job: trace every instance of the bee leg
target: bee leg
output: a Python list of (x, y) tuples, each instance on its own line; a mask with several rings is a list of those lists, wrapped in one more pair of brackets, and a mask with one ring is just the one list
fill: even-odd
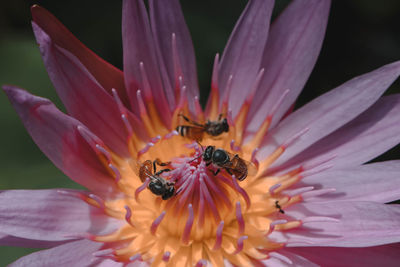
[(173, 195), (175, 195), (179, 194), (182, 190), (182, 188), (178, 188), (175, 192), (175, 194)]
[(230, 170), (231, 169), (225, 168), (225, 169), (230, 175), (234, 175), (233, 174)]
[(224, 114), (220, 113), (218, 117), (218, 121), (220, 121), (222, 119), (222, 115)]
[(182, 114), (178, 114), (178, 116), (180, 116), (186, 121), (190, 123), (199, 127), (203, 127), (205, 125), (203, 125), (191, 120), (184, 115)]
[(171, 169), (163, 169), (155, 173), (155, 176), (159, 176), (161, 174), (165, 172), (171, 171)]
[(275, 204), (276, 208), (278, 209), (280, 213), (285, 214), (285, 212), (281, 207), (279, 204), (279, 201), (277, 200), (276, 199)]
[(213, 162), (209, 161), (211, 162), (207, 162), (206, 165), (207, 166), (208, 166)]
[(216, 174), (217, 176), (220, 171), (220, 169), (217, 169), (217, 172), (216, 170), (214, 174), (216, 177)]
[(162, 162), (159, 158), (156, 158), (153, 162), (153, 164), (156, 164), (160, 166), (166, 166), (170, 164), (171, 163), (170, 161), (166, 162)]
[(155, 173), (156, 171), (156, 164), (155, 163), (157, 162), (153, 161), (153, 169)]
[(191, 122), (189, 118), (188, 118), (184, 115), (180, 113), (177, 115), (180, 116), (186, 121), (189, 122)]

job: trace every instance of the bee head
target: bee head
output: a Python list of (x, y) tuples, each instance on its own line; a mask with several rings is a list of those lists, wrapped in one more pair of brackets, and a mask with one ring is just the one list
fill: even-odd
[(206, 162), (210, 162), (212, 160), (213, 154), (215, 147), (213, 146), (207, 146), (203, 154), (203, 160)]
[(152, 193), (157, 194), (155, 195), (160, 195), (164, 194), (165, 190), (164, 185), (158, 180), (154, 180), (156, 181), (151, 181), (148, 186)]
[(162, 199), (165, 200), (166, 200), (172, 197), (173, 195), (174, 197), (175, 189), (173, 186), (169, 187), (162, 195)]

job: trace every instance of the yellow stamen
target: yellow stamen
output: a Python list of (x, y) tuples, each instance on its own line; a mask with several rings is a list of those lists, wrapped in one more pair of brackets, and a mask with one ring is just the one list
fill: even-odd
[(267, 117), (267, 119), (263, 122), (253, 138), (252, 139), (248, 144), (245, 144), (245, 147), (254, 148), (252, 149), (259, 147), (264, 137), (268, 131), (272, 119), (271, 117)]

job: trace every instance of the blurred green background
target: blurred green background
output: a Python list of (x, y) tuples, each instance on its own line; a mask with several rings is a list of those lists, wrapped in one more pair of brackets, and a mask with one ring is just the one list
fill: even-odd
[[(29, 7), (33, 4), (39, 4), (51, 11), (84, 43), (102, 57), (122, 69), (121, 18), (121, 1), (100, 0), (94, 1), (36, 1), (14, 0), (3, 1), (0, 10), (0, 84), (14, 84), (27, 89), (33, 93), (51, 99), (58, 107), (62, 108), (42, 63), (38, 49), (31, 31)], [(400, 59), (400, 29), (398, 20), (400, 13), (400, 1), (394, 0), (377, 1), (373, 0), (350, 0), (348, 1), (333, 1), (326, 37), (318, 63), (297, 104), (299, 106), (355, 76), (372, 70), (383, 65)], [(19, 119), (6, 98), (5, 93), (0, 93), (0, 190), (21, 188), (28, 189), (75, 187), (77, 186), (61, 173), (39, 150), (25, 131)], [(218, 1), (204, 0), (202, 1), (182, 1), (184, 13), (191, 32), (196, 52), (200, 85), (202, 89), (202, 102), (206, 99), (209, 88), (212, 64), (215, 53), (221, 53), (237, 18), (238, 18), (247, 1)], [(4, 266), (19, 257), (35, 250), (32, 249), (0, 247), (0, 266)], [(398, 146), (382, 156), (378, 160), (400, 158)], [(277, 0), (274, 17), (289, 1)], [(387, 93), (400, 93), (400, 83), (398, 80)]]

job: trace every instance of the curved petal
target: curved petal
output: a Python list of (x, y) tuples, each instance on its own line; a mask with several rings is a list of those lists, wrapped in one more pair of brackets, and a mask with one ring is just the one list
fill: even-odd
[(178, 0), (162, 1), (164, 0), (149, 0), (149, 10), (151, 22), (151, 26), (157, 49), (160, 65), (165, 67), (160, 70), (166, 70), (166, 73), (161, 73), (169, 102), (175, 107), (175, 99), (173, 98), (176, 82), (174, 72), (174, 60), (172, 44), (172, 34), (174, 33), (176, 37), (176, 46), (178, 54), (175, 60), (179, 60), (182, 73), (183, 83), (186, 85), (190, 103), (195, 96), (199, 96), (197, 75), (195, 55), (193, 46), (189, 31), (186, 25), (182, 11)]
[(356, 117), (376, 102), (386, 89), (396, 80), (400, 73), (400, 62), (396, 62), (384, 66), (374, 71), (352, 79), (337, 88), (326, 93), (312, 101), (290, 115), (275, 128), (274, 128), (262, 143), (266, 145), (261, 149), (260, 154), (261, 158), (267, 155), (302, 131), (308, 129), (294, 144), (290, 145), (284, 154), (273, 164), (276, 166), (286, 161), (303, 150), (347, 123)]
[(37, 5), (33, 5), (31, 9), (33, 21), (42, 29), (47, 33), (55, 44), (67, 50), (75, 56), (76, 56), (102, 86), (106, 90), (110, 93), (112, 88), (116, 89), (124, 104), (128, 105), (129, 103), (126, 92), (124, 82), (123, 72), (102, 59), (80, 42), (66, 27), (49, 12), (45, 9)]
[(38, 44), (39, 43), (42, 56), (49, 75), (55, 87), (69, 114), (82, 122), (97, 135), (104, 140), (107, 145), (120, 155), (128, 157), (129, 155), (127, 143), (129, 134), (121, 118), (121, 114), (116, 103), (110, 94), (105, 91), (78, 60), (70, 53), (54, 44), (48, 35), (39, 27), (33, 21), (33, 27)]
[(72, 190), (66, 190), (69, 194), (62, 194), (57, 190), (52, 189), (50, 190), (16, 190), (0, 191), (0, 228), (3, 233), (17, 237), (27, 239), (49, 241), (62, 241), (74, 239), (81, 235), (89, 233), (94, 234), (108, 234), (120, 225), (118, 221), (105, 215), (83, 201), (83, 200), (71, 195), (70, 194), (79, 194), (82, 191)]
[(35, 142), (47, 157), (60, 169), (73, 180), (95, 192), (105, 193), (114, 191), (115, 184), (113, 179), (104, 167), (96, 154), (87, 142), (78, 131), (78, 126), (84, 127), (80, 122), (65, 114), (60, 111), (47, 99), (31, 95), (27, 92), (18, 88), (11, 86), (4, 86), (3, 88), (26, 128)]
[(310, 247), (287, 248), (287, 250), (293, 253), (304, 257), (321, 266), (328, 266), (343, 267), (354, 266), (373, 267), (377, 266), (394, 267), (398, 267), (400, 260), (400, 243), (396, 243), (394, 244), (390, 244), (379, 246), (363, 248), (348, 248), (326, 247), (316, 247), (308, 248)]
[[(79, 266), (83, 267), (88, 266), (99, 266), (118, 267), (122, 267), (123, 263), (114, 262), (112, 260), (96, 257), (92, 254), (101, 249), (103, 244), (85, 240), (80, 240), (78, 241), (72, 242), (53, 248), (36, 252), (21, 258), (8, 266), (13, 267), (18, 267), (29, 266), (33, 267), (52, 266)], [(103, 263), (107, 261), (107, 265)]]
[(0, 246), (10, 246), (19, 247), (40, 248), (49, 248), (61, 245), (67, 242), (70, 242), (70, 240), (58, 241), (46, 241), (42, 240), (28, 239), (0, 233)]
[[(273, 232), (270, 237), (277, 240), (282, 240), (287, 238), (287, 247), (325, 246), (350, 247), (364, 247), (377, 246), (385, 244), (400, 242), (400, 205), (391, 204), (391, 205), (372, 202), (329, 201), (331, 202), (306, 202), (295, 205), (286, 209), (286, 215), (304, 221), (303, 225), (299, 228), (284, 233), (284, 236), (277, 232)], [(334, 219), (314, 220), (315, 216), (321, 218), (321, 216)], [(305, 218), (312, 217), (308, 220)]]
[(260, 262), (264, 265), (262, 266), (275, 267), (295, 267), (293, 266), (300, 267), (316, 267), (320, 266), (316, 264), (305, 258), (300, 255), (295, 254), (297, 253), (292, 253), (286, 248), (274, 253), (279, 253), (279, 257), (275, 257), (270, 255), (270, 258), (266, 260)]
[[(142, 0), (123, 0), (122, 28), (123, 48), (124, 57), (123, 62), (124, 66), (125, 82), (133, 109), (135, 114), (139, 114), (136, 92), (140, 89), (147, 101), (154, 101), (160, 115), (166, 123), (166, 125), (170, 125), (171, 115), (169, 106), (167, 102), (160, 74), (159, 66), (157, 60), (154, 40), (152, 35), (145, 5)], [(143, 69), (146, 74), (144, 78), (144, 76), (140, 66), (143, 61)]]
[(283, 12), (272, 25), (270, 33), (265, 48), (261, 64), (265, 69), (265, 73), (250, 109), (249, 117), (252, 118), (249, 127), (250, 132), (258, 129), (261, 124), (274, 105), (280, 98), (284, 91), (288, 89), (290, 90), (276, 111), (273, 118), (272, 127), (278, 122), (294, 102), (304, 86), (314, 66), (320, 51), (324, 37), (329, 13), (330, 1), (309, 0), (305, 1), (293, 1)]
[(355, 166), (369, 161), (378, 156), (399, 143), (400, 143), (400, 94), (383, 97), (368, 109), (356, 118), (341, 128), (315, 143), (297, 155), (286, 162), (276, 167), (275, 170), (292, 168), (301, 164), (305, 161), (317, 161), (330, 156), (335, 156), (329, 163), (334, 168), (338, 169)]
[(227, 83), (231, 74), (233, 77), (230, 92), (229, 106), (232, 110), (234, 116), (240, 108), (260, 69), (261, 58), (268, 35), (271, 14), (274, 4), (274, 0), (250, 0), (235, 26), (222, 56), (218, 73), (219, 89), (222, 95), (227, 89)]
[(371, 201), (385, 203), (400, 199), (400, 160), (394, 160), (396, 161), (379, 162), (346, 169), (335, 170), (323, 172), (312, 176), (306, 177), (301, 181), (304, 186), (312, 186), (316, 189), (327, 188), (336, 188), (335, 192), (314, 197), (309, 201), (337, 201), (341, 200), (360, 201)]

